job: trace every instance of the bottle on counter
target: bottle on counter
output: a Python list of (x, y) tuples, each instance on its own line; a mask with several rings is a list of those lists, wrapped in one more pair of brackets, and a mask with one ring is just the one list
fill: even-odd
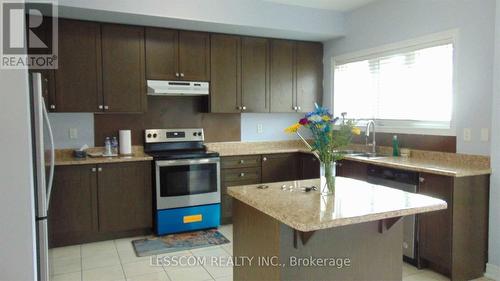
[(393, 150), (393, 156), (400, 156), (399, 147), (399, 142), (396, 134), (395, 136), (394, 134), (392, 142)]
[(108, 137), (106, 137), (105, 140), (104, 144), (105, 148), (104, 153), (105, 156), (109, 156), (113, 154), (112, 149), (111, 139)]
[(117, 137), (113, 137), (111, 141), (112, 153), (114, 155), (118, 155), (118, 142)]

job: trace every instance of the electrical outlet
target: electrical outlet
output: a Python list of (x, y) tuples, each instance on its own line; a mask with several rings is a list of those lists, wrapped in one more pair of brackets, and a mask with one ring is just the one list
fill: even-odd
[(262, 124), (258, 124), (257, 127), (257, 132), (258, 134), (262, 134), (263, 132), (263, 125)]
[(471, 129), (469, 128), (464, 128), (463, 133), (463, 140), (466, 142), (470, 142), (471, 140)]
[(481, 137), (480, 137), (482, 142), (488, 142), (489, 140), (489, 129), (487, 128), (482, 128), (481, 131)]
[(78, 132), (77, 128), (70, 128), (69, 131), (69, 138), (72, 139), (77, 139), (78, 137)]

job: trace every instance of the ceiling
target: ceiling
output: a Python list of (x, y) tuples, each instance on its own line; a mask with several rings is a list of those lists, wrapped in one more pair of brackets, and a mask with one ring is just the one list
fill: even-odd
[(376, 0), (263, 0), (265, 1), (279, 3), (288, 5), (292, 5), (312, 8), (321, 9), (341, 11), (348, 11), (352, 10)]

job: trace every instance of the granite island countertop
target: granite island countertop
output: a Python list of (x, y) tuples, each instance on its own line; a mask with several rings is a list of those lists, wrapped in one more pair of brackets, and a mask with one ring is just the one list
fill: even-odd
[[(412, 150), (412, 157), (391, 157), (371, 158), (352, 156), (346, 156), (345, 159), (355, 161), (387, 167), (454, 177), (462, 177), (492, 174), (489, 161), (489, 157), (485, 156), (469, 155), (454, 153), (435, 152), (431, 151)], [(300, 152), (303, 153), (311, 153), (309, 149), (300, 141), (271, 141), (267, 142), (230, 142), (206, 143), (209, 149), (217, 152), (222, 156), (254, 155), (259, 154), (290, 153)], [(390, 148), (384, 147), (377, 147), (383, 154), (390, 154)], [(361, 150), (365, 148), (363, 145), (354, 145), (353, 150)]]
[[(349, 178), (337, 177), (335, 196), (321, 196), (318, 191), (303, 192), (300, 188), (308, 186), (319, 186), (319, 179), (272, 183), (267, 184), (267, 189), (256, 188), (261, 184), (228, 187), (228, 194), (234, 198), (248, 205), (297, 230), (306, 232), (372, 221), (446, 209), (447, 205), (445, 201), (427, 196), (418, 194), (410, 193)], [(282, 190), (283, 185), (287, 186), (286, 190)]]

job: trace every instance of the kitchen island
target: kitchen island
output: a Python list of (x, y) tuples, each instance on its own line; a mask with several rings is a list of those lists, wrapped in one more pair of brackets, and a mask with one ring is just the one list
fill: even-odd
[(234, 280), (402, 280), (402, 248), (403, 232), (400, 218), (409, 215), (446, 209), (446, 202), (431, 197), (409, 193), (352, 179), (337, 177), (335, 196), (322, 196), (316, 191), (304, 192), (304, 187), (319, 186), (319, 179), (275, 183), (260, 185), (233, 186), (228, 188), (228, 194), (233, 197), (233, 249), (235, 258), (246, 262), (234, 267)]

